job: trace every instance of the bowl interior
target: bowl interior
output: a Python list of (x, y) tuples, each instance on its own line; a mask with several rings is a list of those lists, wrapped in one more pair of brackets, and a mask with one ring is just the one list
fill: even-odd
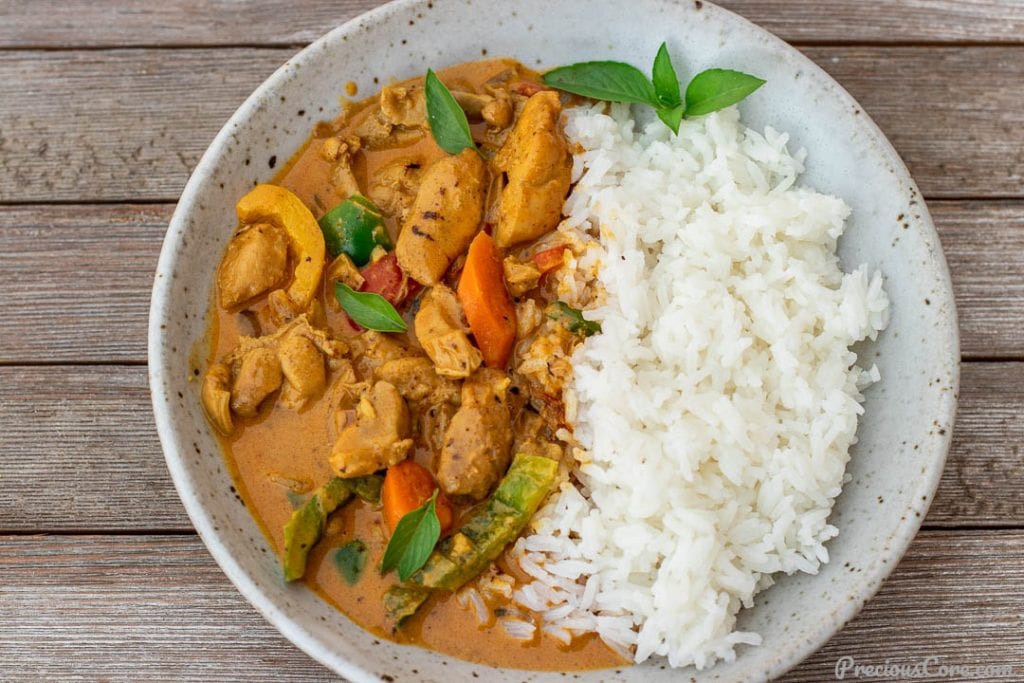
[[(926, 207), (901, 161), (877, 128), (843, 89), (794, 49), (738, 17), (708, 3), (635, 0), (626, 12), (613, 0), (551, 3), (543, 0), (438, 0), (391, 3), (335, 30), (283, 65), (234, 115), (206, 153), (185, 190), (168, 231), (157, 272), (152, 304), (149, 361), (156, 420), (170, 470), (188, 512), (214, 557), (247, 598), (290, 639), (316, 659), (354, 680), (372, 680), (386, 674), (400, 680), (461, 680), (475, 673), (494, 681), (557, 680), (557, 674), (496, 670), (375, 639), (302, 587), (283, 585), (275, 556), (247, 510), (235, 500), (222, 456), (203, 416), (189, 350), (202, 347), (214, 271), (235, 225), (234, 204), (253, 184), (271, 178), (270, 157), (290, 158), (318, 120), (337, 116), (345, 81), (355, 81), (362, 97), (392, 79), (422, 74), (426, 69), (489, 56), (510, 56), (537, 68), (590, 59), (618, 59), (642, 66), (649, 64), (662, 40), (667, 40), (681, 78), (712, 66), (736, 68), (766, 77), (768, 85), (740, 106), (746, 123), (758, 129), (768, 125), (791, 134), (791, 146), (809, 150), (804, 184), (843, 197), (854, 210), (839, 249), (846, 270), (865, 262), (883, 271), (892, 305), (892, 323), (878, 339), (859, 348), (862, 365), (878, 364), (883, 381), (870, 389), (848, 472), (851, 477), (830, 519), (841, 532), (829, 545), (831, 560), (817, 576), (783, 576), (740, 616), (739, 627), (763, 634), (763, 645), (741, 649), (736, 660), (703, 672), (686, 671), (699, 681), (757, 679), (780, 674), (821, 645), (871, 596), (908, 546), (934, 493), (949, 444), (957, 389), (959, 354), (955, 312), (946, 265)], [(655, 660), (617, 674), (626, 680), (677, 680), (679, 675)], [(597, 681), (608, 674), (594, 671), (581, 677)]]

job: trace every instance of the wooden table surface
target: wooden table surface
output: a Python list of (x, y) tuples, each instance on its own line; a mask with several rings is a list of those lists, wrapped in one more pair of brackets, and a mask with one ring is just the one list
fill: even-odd
[[(373, 0), (319, 0), (302, 3), (165, 0), (154, 2), (0, 0), (0, 474), (0, 681), (87, 680), (326, 681), (337, 679), (282, 638), (231, 586), (194, 533), (170, 482), (154, 429), (146, 380), (146, 322), (151, 281), (166, 224), (192, 168), (221, 125), (251, 91), (302, 45), (377, 3)], [(941, 665), (1016, 666), (1012, 680), (1024, 680), (1024, 332), (1024, 3), (1020, 0), (902, 0), (891, 2), (792, 0), (726, 0), (724, 4), (795, 44), (854, 94), (901, 152), (929, 203), (949, 261), (959, 309), (964, 363), (957, 426), (946, 472), (923, 529), (892, 576), (859, 617), (783, 680), (831, 681), (840, 656), (870, 665), (919, 663), (930, 656)]]

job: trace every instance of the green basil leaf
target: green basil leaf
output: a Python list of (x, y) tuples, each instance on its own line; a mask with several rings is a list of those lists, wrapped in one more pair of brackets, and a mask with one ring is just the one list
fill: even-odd
[(333, 557), (334, 564), (339, 573), (349, 586), (354, 585), (358, 582), (366, 563), (367, 557), (367, 547), (363, 541), (356, 539), (343, 545), (336, 550)]
[(548, 314), (551, 319), (563, 321), (570, 332), (582, 334), (585, 338), (602, 331), (600, 323), (595, 321), (586, 320), (583, 316), (581, 311), (570, 306), (564, 302), (557, 301), (552, 304)]
[(392, 305), (383, 297), (378, 294), (370, 292), (357, 292), (346, 284), (338, 282), (335, 286), (335, 294), (338, 302), (355, 323), (367, 329), (385, 332), (404, 332), (407, 328), (407, 324)]
[(654, 87), (644, 74), (633, 66), (621, 62), (609, 61), (592, 61), (559, 67), (545, 73), (542, 78), (545, 84), (563, 91), (600, 100), (620, 102), (648, 104), (658, 107), (659, 101), (655, 94)]
[(720, 69), (709, 69), (698, 74), (690, 81), (685, 94), (685, 117), (689, 118), (714, 112), (739, 102), (762, 86), (766, 82), (762, 79), (739, 71)]
[(466, 115), (446, 86), (441, 82), (433, 71), (428, 69), (425, 81), (425, 98), (428, 122), (435, 141), (442, 149), (450, 154), (457, 154), (468, 148), (475, 148)]
[[(667, 44), (663, 41), (655, 58), (652, 70), (652, 81), (658, 99), (665, 108), (675, 108), (682, 104), (682, 99), (678, 77), (671, 61), (667, 48)], [(678, 122), (673, 130), (677, 132)]]
[(656, 112), (661, 121), (665, 123), (670, 128), (674, 134), (678, 135), (680, 124), (684, 114), (684, 108), (681, 104), (671, 108), (658, 108)]
[(382, 575), (396, 568), (401, 581), (405, 581), (417, 570), (425, 564), (440, 537), (441, 526), (436, 513), (435, 504), (437, 488), (430, 499), (419, 507), (403, 516), (396, 526), (385, 551), (380, 570)]

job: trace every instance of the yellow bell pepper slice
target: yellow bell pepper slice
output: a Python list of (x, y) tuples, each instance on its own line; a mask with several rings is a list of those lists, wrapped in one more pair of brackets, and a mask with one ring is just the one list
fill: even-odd
[(283, 229), (289, 237), (296, 261), (293, 280), (286, 291), (289, 300), (301, 311), (306, 309), (318, 291), (322, 272), (325, 262), (325, 242), (318, 223), (311, 212), (295, 194), (282, 187), (261, 183), (240, 199), (236, 206), (236, 213), (242, 224), (265, 222), (276, 225)]

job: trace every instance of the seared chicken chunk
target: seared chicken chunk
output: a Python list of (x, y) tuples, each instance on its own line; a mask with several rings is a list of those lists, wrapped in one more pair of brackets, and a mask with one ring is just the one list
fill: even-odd
[(232, 414), (251, 418), (267, 398), (280, 387), (282, 404), (291, 408), (300, 408), (322, 391), (326, 380), (325, 363), (333, 368), (346, 361), (342, 357), (349, 350), (344, 342), (329, 337), (324, 331), (311, 326), (307, 315), (301, 315), (272, 334), (259, 337), (242, 337), (235, 349), (209, 368), (204, 378), (201, 395), (204, 408), (220, 432), (230, 434), (233, 430)]
[(567, 141), (560, 128), (561, 105), (558, 93), (551, 91), (540, 91), (530, 97), (512, 131), (492, 162), (496, 170), (507, 174), (508, 182), (501, 194), (498, 221), (494, 234), (495, 241), (501, 248), (537, 238), (554, 228), (560, 220), (562, 207), (570, 186), (572, 163)]
[(422, 86), (414, 84), (385, 86), (381, 91), (379, 100), (381, 111), (385, 119), (391, 124), (411, 128), (427, 126), (427, 117), (424, 90)]
[(531, 262), (521, 262), (513, 256), (507, 256), (503, 262), (503, 272), (509, 292), (513, 297), (518, 297), (537, 286), (541, 275), (539, 269)]
[(510, 381), (503, 371), (484, 367), (463, 383), (461, 405), (448, 426), (438, 463), (437, 479), (446, 494), (480, 500), (487, 496), (491, 489), (507, 470), (511, 455), (510, 450), (513, 438), (507, 395)]
[(463, 312), (454, 292), (444, 285), (434, 285), (423, 295), (419, 310), (415, 318), (415, 332), (418, 340), (434, 365), (437, 374), (444, 377), (457, 378), (469, 377), (482, 363), (481, 353), (469, 340), (467, 334), (469, 328), (464, 319)]
[(478, 153), (470, 148), (457, 155), (444, 157), (431, 165), (426, 171), (397, 241), (396, 254), (400, 265), (413, 279), (424, 285), (432, 285), (439, 282), (455, 258), (465, 252), (480, 226), (486, 190), (486, 168)]
[(330, 457), (331, 468), (340, 476), (347, 478), (367, 475), (397, 463), (405, 458), (414, 442), (409, 438), (410, 426), (410, 415), (404, 400), (395, 386), (387, 382), (377, 381), (360, 399), (355, 409), (355, 419), (342, 429), (333, 447)]
[(278, 347), (277, 354), (285, 380), (285, 385), (280, 399), (286, 406), (296, 408), (302, 407), (311, 399), (317, 396), (324, 388), (326, 380), (324, 357), (312, 340), (302, 334), (292, 333), (284, 338)]
[(369, 182), (367, 190), (369, 198), (388, 215), (392, 216), (400, 221), (404, 221), (419, 189), (423, 172), (421, 159), (417, 157), (401, 157), (381, 167)]
[(236, 373), (231, 393), (231, 409), (237, 415), (248, 417), (255, 415), (261, 403), (272, 393), (280, 387), (283, 379), (281, 365), (273, 348), (253, 348), (242, 356), (239, 368)]
[(458, 389), (456, 383), (437, 374), (430, 359), (420, 356), (395, 359), (384, 363), (375, 370), (374, 375), (377, 379), (393, 384), (407, 401), (417, 402), (424, 401), (430, 404), (441, 402), (456, 402), (458, 398)]
[(231, 371), (228, 365), (221, 363), (217, 363), (210, 367), (204, 378), (201, 391), (201, 401), (207, 415), (216, 428), (224, 435), (230, 435), (233, 430), (233, 421), (230, 409), (231, 389)]
[(275, 288), (287, 278), (289, 239), (283, 230), (271, 224), (260, 223), (247, 227), (233, 237), (218, 270), (217, 281), (221, 307), (233, 309)]

